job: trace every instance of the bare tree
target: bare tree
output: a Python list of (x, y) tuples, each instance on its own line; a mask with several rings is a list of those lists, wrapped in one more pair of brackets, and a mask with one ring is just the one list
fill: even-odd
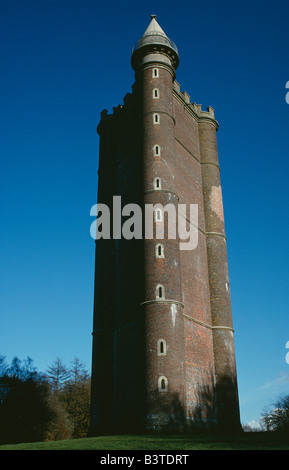
[(49, 368), (47, 369), (46, 374), (50, 384), (52, 392), (58, 395), (58, 394), (64, 387), (67, 380), (69, 379), (70, 373), (62, 362), (61, 359), (57, 358)]
[(267, 430), (270, 431), (289, 432), (289, 395), (284, 395), (279, 397), (279, 399), (273, 404), (273, 408), (269, 411), (263, 413), (262, 418)]
[(90, 376), (84, 365), (78, 358), (74, 358), (70, 372), (70, 380), (66, 382), (66, 383), (62, 399), (71, 421), (73, 425), (73, 437), (83, 437), (87, 435), (89, 428), (90, 404)]
[(89, 428), (90, 402), (90, 376), (84, 365), (78, 358), (74, 358), (70, 369), (66, 367), (58, 357), (52, 366), (47, 369), (47, 378), (50, 384), (51, 391), (50, 402), (53, 408), (56, 412), (56, 418), (51, 428), (50, 439), (58, 439), (72, 437), (83, 437), (87, 435)]

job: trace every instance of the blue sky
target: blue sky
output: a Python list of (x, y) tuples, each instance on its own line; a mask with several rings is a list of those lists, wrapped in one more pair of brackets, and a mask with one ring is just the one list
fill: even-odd
[(90, 370), (94, 267), (94, 242), (90, 235), (90, 208), (96, 201), (99, 139), (96, 130), (101, 110), (119, 105), (135, 80), (130, 64), (131, 48), (147, 28), (151, 13), (156, 13), (158, 21), (167, 34), (178, 46), (180, 58), (177, 80), (195, 102), (214, 107), (219, 124), (218, 141), (225, 215), (240, 400), (242, 423), (257, 420), (263, 408), (281, 393), (289, 392), (289, 365), (285, 360), (289, 338), (288, 262), (289, 200), (288, 169), (289, 104), (285, 101), (286, 83), (289, 79), (289, 0), (231, 2), (222, 0), (201, 2), (182, 1), (136, 2), (101, 2), (93, 0), (0, 0), (1, 72), (0, 76), (1, 228), (0, 258), (1, 266), (0, 303), (0, 351), (10, 362), (14, 355), (24, 360), (29, 355), (38, 369), (43, 371), (59, 356), (67, 365), (76, 355)]

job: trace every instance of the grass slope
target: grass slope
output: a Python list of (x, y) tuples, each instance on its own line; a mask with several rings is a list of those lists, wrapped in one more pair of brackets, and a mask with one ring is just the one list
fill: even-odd
[(272, 433), (245, 433), (238, 436), (232, 437), (201, 435), (128, 435), (102, 436), (71, 440), (5, 445), (0, 446), (0, 450), (107, 450), (175, 450), (179, 451), (188, 450), (268, 450), (272, 449), (281, 450), (289, 450), (289, 442), (287, 437), (287, 442)]

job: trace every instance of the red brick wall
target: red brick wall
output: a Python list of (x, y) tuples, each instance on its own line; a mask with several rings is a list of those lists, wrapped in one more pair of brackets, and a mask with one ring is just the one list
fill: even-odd
[[(179, 251), (179, 240), (107, 241), (101, 240), (96, 258), (96, 278), (95, 297), (92, 405), (94, 424), (110, 429), (114, 426), (130, 429), (136, 428), (157, 429), (183, 426), (185, 416), (198, 422), (222, 420), (227, 412), (238, 422), (235, 360), (229, 287), (225, 236), (214, 236), (207, 232), (217, 232), (224, 235), (224, 230), (216, 137), (216, 128), (204, 114), (196, 116), (178, 93), (173, 93), (172, 75), (168, 66), (158, 64), (138, 70), (133, 96), (127, 99), (124, 107), (103, 119), (99, 128), (101, 140), (100, 152), (99, 201), (110, 204), (114, 195), (122, 195), (122, 203), (173, 204), (198, 204), (198, 246), (190, 251)], [(166, 340), (167, 352), (164, 356), (157, 354), (157, 344), (160, 339)], [(168, 391), (158, 391), (158, 379), (163, 376), (168, 379)], [(155, 248), (157, 242), (163, 243), (165, 258), (155, 258)], [(156, 299), (156, 287), (159, 283), (165, 287), (165, 299)], [(161, 191), (154, 191), (155, 177), (161, 178)], [(216, 402), (216, 386), (222, 399), (221, 405)], [(225, 375), (232, 385), (223, 387), (222, 382)], [(154, 88), (159, 89), (159, 99), (152, 98)], [(154, 155), (154, 145), (160, 145), (160, 155)], [(152, 71), (156, 66), (160, 72), (158, 78), (154, 77)], [(156, 124), (153, 118), (155, 112), (159, 114), (160, 122)], [(217, 329), (220, 325), (228, 329)]]
[[(202, 179), (202, 170), (199, 145), (198, 123), (179, 100), (174, 98), (174, 110), (176, 122), (175, 126), (176, 169), (177, 192), (181, 203), (198, 205), (198, 244), (196, 249), (189, 251), (181, 251), (182, 296), (184, 307), (184, 314), (193, 319), (203, 322), (209, 326), (201, 325), (185, 317), (184, 327), (185, 347), (186, 391), (187, 411), (189, 417), (196, 418), (196, 413), (200, 419), (214, 418), (214, 408), (212, 400), (213, 390), (214, 361), (212, 331), (209, 327), (211, 326), (211, 314), (206, 243)], [(211, 397), (208, 402), (208, 393)], [(206, 397), (202, 396), (206, 391)]]

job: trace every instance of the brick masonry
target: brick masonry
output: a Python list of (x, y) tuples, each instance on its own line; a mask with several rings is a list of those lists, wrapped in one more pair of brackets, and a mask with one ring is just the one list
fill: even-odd
[[(128, 203), (147, 204), (198, 204), (198, 244), (195, 250), (180, 251), (178, 239), (96, 240), (95, 297), (93, 337), (92, 400), (91, 424), (93, 432), (108, 432), (142, 430), (187, 430), (194, 426), (215, 426), (232, 429), (240, 426), (231, 306), (221, 185), (216, 135), (218, 125), (212, 108), (202, 111), (201, 106), (191, 102), (187, 93), (180, 91), (180, 86), (175, 79), (175, 51), (156, 45), (134, 52), (132, 62), (137, 76), (132, 93), (125, 96), (124, 105), (114, 108), (113, 115), (103, 111), (98, 130), (100, 137), (100, 154), (98, 200), (112, 207), (113, 195), (121, 195), (123, 205)], [(156, 245), (162, 243), (163, 257), (156, 257)], [(161, 340), (165, 346), (165, 353), (161, 355), (158, 348)], [(159, 178), (161, 189), (155, 189), (155, 178)], [(158, 297), (158, 285), (162, 290), (162, 296)]]

